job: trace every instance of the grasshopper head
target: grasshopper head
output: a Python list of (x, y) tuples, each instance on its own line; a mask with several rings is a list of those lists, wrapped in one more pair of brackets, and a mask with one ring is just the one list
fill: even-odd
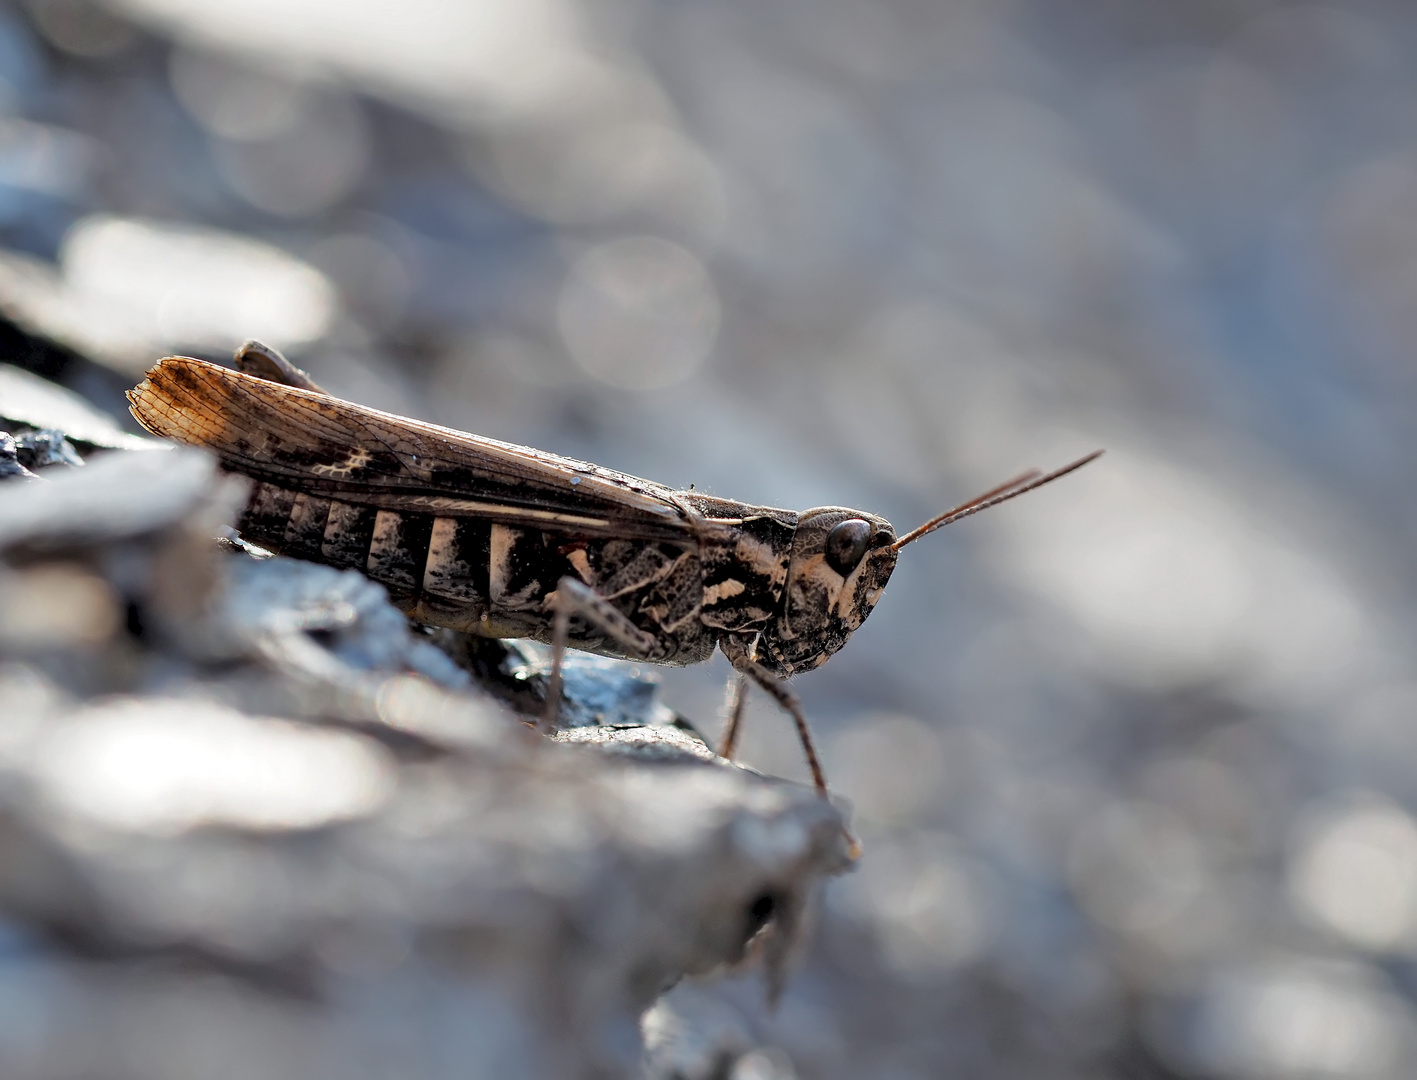
[(877, 602), (896, 564), (895, 531), (889, 522), (880, 517), (840, 507), (810, 509), (799, 518), (791, 548), (782, 609), (762, 633), (758, 649), (758, 660), (785, 675), (810, 670), (824, 663), (864, 621)]
[(1034, 469), (942, 513), (897, 539), (890, 523), (876, 516), (844, 508), (830, 507), (812, 509), (800, 516), (790, 551), (783, 608), (760, 634), (757, 660), (785, 676), (816, 668), (838, 651), (874, 608), (895, 566), (899, 549), (946, 525), (1036, 489), (1079, 469), (1103, 454), (1100, 449), (1044, 476)]

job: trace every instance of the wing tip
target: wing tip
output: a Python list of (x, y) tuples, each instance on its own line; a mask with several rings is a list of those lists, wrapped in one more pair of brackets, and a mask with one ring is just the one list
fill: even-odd
[(144, 429), (156, 436), (178, 442), (192, 441), (182, 435), (183, 425), (175, 420), (187, 410), (192, 401), (204, 395), (205, 388), (193, 382), (190, 374), (203, 368), (216, 368), (220, 367), (189, 356), (169, 355), (160, 358), (147, 370), (143, 379), (125, 394), (131, 414)]
[[(166, 438), (171, 436), (158, 424), (155, 407), (156, 400), (161, 396), (151, 378), (146, 377), (136, 386), (124, 393), (129, 405), (129, 412), (144, 429), (154, 435)], [(147, 374), (152, 375), (157, 371), (155, 367)]]
[(160, 375), (165, 368), (193, 363), (201, 365), (209, 363), (196, 358), (178, 354), (163, 355), (152, 364), (147, 370), (144, 375), (150, 378), (156, 375)]

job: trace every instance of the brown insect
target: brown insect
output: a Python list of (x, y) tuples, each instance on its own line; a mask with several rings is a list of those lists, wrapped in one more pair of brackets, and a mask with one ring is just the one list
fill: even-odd
[(945, 525), (1052, 482), (1097, 458), (1097, 451), (1047, 475), (1032, 470), (939, 515), (899, 538), (885, 518), (849, 508), (821, 507), (802, 512), (756, 506), (665, 486), (586, 463), (370, 409), (332, 397), (277, 352), (250, 341), (236, 354), (236, 371), (189, 357), (164, 357), (128, 395), (135, 418), (155, 435), (212, 449), (225, 467), (257, 482), (236, 526), (246, 540), (279, 553), (359, 569), (386, 587), (395, 604), (422, 623), (493, 637), (531, 637), (554, 646), (545, 722), (554, 725), (559, 707), (561, 666), (565, 647), (676, 666), (703, 661), (718, 647), (738, 672), (720, 751), (734, 755), (747, 680), (761, 687), (794, 718), (817, 789), (825, 797), (827, 786), (798, 697), (785, 680), (823, 664), (860, 627), (879, 599), (903, 547)]

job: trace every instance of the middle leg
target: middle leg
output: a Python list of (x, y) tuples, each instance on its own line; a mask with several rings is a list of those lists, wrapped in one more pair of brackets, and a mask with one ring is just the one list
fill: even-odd
[(736, 671), (729, 684), (725, 710), (725, 725), (718, 752), (719, 756), (731, 761), (734, 759), (746, 702), (747, 684), (747, 677)]
[(555, 613), (552, 638), (552, 661), (541, 727), (544, 733), (554, 730), (559, 716), (563, 682), (562, 671), (572, 617), (580, 617), (616, 642), (629, 653), (647, 660), (657, 651), (658, 641), (654, 636), (636, 626), (607, 600), (578, 579), (568, 576), (559, 581), (552, 602)]

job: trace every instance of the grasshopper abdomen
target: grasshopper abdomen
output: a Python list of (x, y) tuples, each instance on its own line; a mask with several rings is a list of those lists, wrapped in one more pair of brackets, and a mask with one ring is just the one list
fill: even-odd
[(429, 513), (390, 510), (297, 491), (264, 481), (257, 483), (235, 526), (245, 540), (280, 554), (358, 570), (384, 585), (395, 602), (407, 611), (415, 607), (431, 585), (433, 594), (480, 614), (487, 601), (488, 523), (438, 518)]
[[(614, 538), (576, 538), (479, 519), (381, 508), (292, 490), (263, 480), (257, 483), (235, 526), (245, 540), (278, 553), (360, 571), (385, 586), (393, 602), (412, 617), (429, 624), (490, 636), (550, 640), (552, 619), (549, 603), (558, 583), (569, 576), (594, 589), (639, 628), (659, 639), (654, 660), (663, 663), (691, 663), (708, 657), (716, 640), (700, 619), (705, 590), (700, 560), (688, 547), (658, 542), (634, 543)], [(572, 627), (572, 643), (582, 648), (619, 655), (624, 651), (593, 629), (577, 624)]]

